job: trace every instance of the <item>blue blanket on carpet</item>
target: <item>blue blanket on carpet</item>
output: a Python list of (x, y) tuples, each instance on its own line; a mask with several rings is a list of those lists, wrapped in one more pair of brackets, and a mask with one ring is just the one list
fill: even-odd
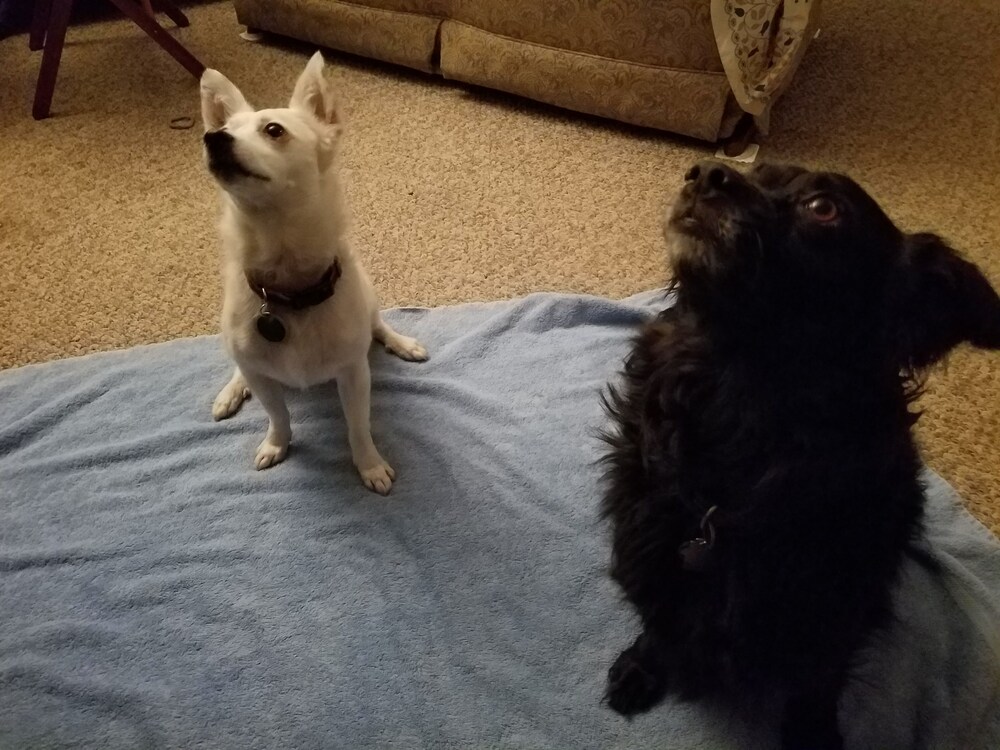
[[(609, 555), (606, 531), (597, 518), (600, 390), (619, 368), (635, 326), (664, 303), (660, 293), (618, 302), (583, 296), (535, 295), (511, 302), (388, 312), (391, 324), (428, 345), (430, 362), (412, 365), (373, 350), (373, 432), (379, 449), (399, 473), (389, 498), (365, 491), (351, 464), (343, 420), (333, 385), (289, 395), (294, 441), (285, 464), (257, 473), (251, 459), (267, 423), (256, 400), (230, 421), (213, 423), (209, 405), (231, 371), (217, 338), (200, 338), (22, 368), (0, 376), (0, 748), (461, 748), (771, 748), (772, 727), (737, 724), (703, 706), (669, 702), (629, 723), (601, 705), (606, 668), (635, 635), (636, 623), (605, 573)], [(886, 710), (897, 716), (898, 732), (926, 737), (936, 709), (988, 736), (997, 711), (997, 655), (995, 597), (1000, 588), (1000, 545), (960, 507), (947, 485), (929, 474), (929, 524), (933, 547), (950, 573), (949, 584), (912, 572), (900, 590), (902, 634), (875, 648), (877, 697), (846, 697), (842, 708), (859, 748)], [(901, 680), (888, 675), (900, 665), (911, 669)]]

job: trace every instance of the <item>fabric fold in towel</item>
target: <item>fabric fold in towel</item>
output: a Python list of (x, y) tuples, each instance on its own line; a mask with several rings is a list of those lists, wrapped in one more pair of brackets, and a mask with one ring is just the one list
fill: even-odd
[[(193, 339), (23, 368), (0, 375), (0, 748), (464, 748), (774, 748), (776, 734), (767, 721), (753, 727), (701, 705), (670, 702), (628, 723), (601, 704), (606, 669), (638, 628), (607, 575), (607, 531), (598, 520), (601, 390), (620, 368), (636, 326), (667, 302), (658, 291), (619, 302), (591, 297), (541, 294), (510, 302), (388, 312), (387, 320), (428, 345), (430, 362), (410, 365), (373, 349), (373, 432), (380, 449), (399, 474), (388, 499), (366, 492), (354, 473), (334, 384), (288, 395), (295, 433), (286, 463), (260, 473), (252, 469), (253, 450), (265, 430), (265, 415), (253, 398), (232, 420), (213, 423), (209, 406), (231, 370), (216, 337)], [(928, 472), (928, 525), (931, 547), (946, 569), (944, 578), (909, 569), (899, 592), (899, 626), (872, 646), (870, 675), (842, 704), (848, 739), (856, 748), (1000, 747), (1000, 675), (995, 668), (1000, 556), (998, 541), (964, 511), (945, 482)], [(978, 733), (948, 745), (955, 732)]]

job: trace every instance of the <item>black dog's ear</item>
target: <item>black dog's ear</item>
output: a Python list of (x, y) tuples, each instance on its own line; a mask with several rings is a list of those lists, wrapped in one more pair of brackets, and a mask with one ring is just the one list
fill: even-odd
[(1000, 297), (977, 267), (963, 258), (935, 234), (915, 234), (906, 237), (902, 264), (897, 313), (899, 322), (898, 341), (902, 348), (902, 365), (911, 369), (924, 368), (940, 360), (953, 348), (964, 341), (983, 348), (1000, 349)]

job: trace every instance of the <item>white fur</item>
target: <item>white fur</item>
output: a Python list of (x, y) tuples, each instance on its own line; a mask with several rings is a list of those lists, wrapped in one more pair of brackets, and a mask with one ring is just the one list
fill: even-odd
[[(224, 129), (234, 137), (234, 154), (241, 165), (256, 176), (216, 177), (221, 187), (224, 303), (221, 325), (224, 342), (237, 367), (232, 378), (215, 399), (212, 412), (216, 420), (232, 416), (252, 392), (269, 415), (269, 429), (256, 454), (255, 465), (259, 470), (274, 465), (286, 457), (291, 431), (282, 386), (303, 388), (336, 379), (345, 415), (353, 460), (367, 488), (386, 495), (396, 475), (372, 442), (369, 425), (370, 387), (368, 353), (373, 336), (404, 360), (425, 360), (427, 351), (415, 340), (395, 333), (381, 318), (375, 290), (347, 240), (348, 216), (336, 168), (336, 151), (342, 128), (333, 93), (323, 75), (323, 58), (317, 51), (298, 80), (288, 108), (255, 111), (230, 81), (216, 70), (206, 70), (201, 80), (202, 113), (206, 131)], [(276, 307), (288, 333), (281, 343), (266, 342), (256, 330), (255, 320), (263, 301), (249, 289), (245, 275), (248, 271), (268, 286), (291, 289), (309, 286), (337, 259), (342, 269), (333, 297), (317, 306), (298, 312)], [(276, 140), (263, 130), (270, 123), (279, 123), (286, 133)]]

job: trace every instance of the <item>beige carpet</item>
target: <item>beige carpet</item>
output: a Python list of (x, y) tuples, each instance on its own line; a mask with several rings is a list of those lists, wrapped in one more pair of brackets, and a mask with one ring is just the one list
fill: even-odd
[[(664, 282), (660, 217), (686, 166), (711, 152), (701, 144), (593, 120), (364, 61), (331, 54), (333, 73), (352, 125), (345, 156), (356, 223), (355, 237), (387, 305), (436, 305), (553, 290), (623, 296)], [(200, 163), (200, 129), (170, 130), (172, 116), (198, 116), (196, 83), (132, 25), (118, 21), (71, 28), (54, 102), (54, 118), (36, 124), (29, 113), (39, 54), (28, 54), (24, 36), (0, 42), (0, 363), (2, 367), (215, 331), (219, 305), (214, 190)], [(845, 0), (827, 4), (824, 29), (777, 114), (765, 157), (849, 171), (866, 184), (905, 228), (942, 231), (1000, 282), (1000, 6), (994, 1), (903, 0), (890, 4)], [(976, 516), (1000, 532), (1000, 354), (962, 351), (932, 380), (920, 429), (930, 463), (956, 485)], [(283, 102), (310, 49), (242, 42), (229, 3), (191, 7), (191, 28), (173, 32), (209, 65), (225, 71), (258, 104)]]

